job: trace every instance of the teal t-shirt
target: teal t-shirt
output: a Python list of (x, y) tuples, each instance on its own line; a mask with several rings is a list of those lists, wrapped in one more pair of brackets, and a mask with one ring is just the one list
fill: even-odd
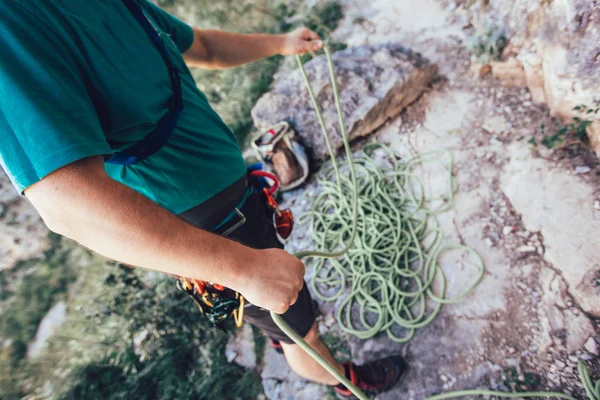
[[(109, 155), (138, 141), (153, 130), (159, 120), (167, 113), (172, 91), (167, 68), (159, 52), (149, 37), (121, 0), (0, 0), (0, 119), (0, 162), (19, 193), (62, 166), (83, 158), (96, 155)], [(205, 95), (199, 91), (181, 55), (193, 43), (193, 32), (190, 26), (163, 11), (148, 0), (139, 0), (145, 13), (159, 33), (180, 71), (182, 86), (184, 107), (176, 128), (165, 146), (149, 157), (131, 166), (106, 165), (106, 172), (114, 179), (134, 189), (174, 213), (180, 213), (203, 202), (242, 177), (245, 172), (245, 165), (234, 135), (210, 106)]]

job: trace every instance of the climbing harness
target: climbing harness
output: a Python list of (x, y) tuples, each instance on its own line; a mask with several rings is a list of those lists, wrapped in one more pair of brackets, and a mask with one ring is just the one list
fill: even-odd
[[(429, 324), (440, 310), (442, 304), (454, 302), (466, 296), (481, 279), (484, 271), (483, 261), (477, 253), (465, 246), (441, 246), (442, 232), (437, 224), (427, 230), (431, 215), (448, 209), (456, 189), (456, 183), (452, 175), (452, 158), (445, 164), (439, 161), (440, 152), (425, 154), (399, 165), (394, 154), (388, 151), (387, 156), (393, 167), (385, 170), (379, 168), (370, 154), (386, 147), (377, 144), (366, 146), (355, 160), (352, 154), (342, 114), (332, 58), (329, 49), (324, 47), (346, 156), (346, 162), (339, 165), (335, 157), (321, 111), (300, 58), (296, 57), (324, 136), (331, 159), (320, 175), (321, 192), (317, 197), (308, 216), (320, 251), (302, 251), (295, 254), (298, 258), (317, 257), (330, 260), (328, 269), (323, 259), (317, 262), (313, 279), (313, 290), (319, 283), (332, 290), (334, 294), (324, 294), (316, 290), (318, 296), (326, 300), (338, 299), (344, 292), (349, 268), (353, 275), (351, 293), (340, 305), (337, 316), (342, 329), (365, 339), (385, 330), (394, 341), (406, 342), (413, 336), (415, 329)], [(441, 252), (454, 249), (467, 251), (478, 267), (475, 278), (465, 291), (451, 298), (445, 298), (445, 276), (438, 264)], [(411, 171), (422, 162), (433, 162), (443, 166), (448, 176), (448, 194), (437, 198), (425, 199), (422, 187)], [(303, 340), (278, 314), (271, 312), (271, 316), (279, 328), (358, 398), (364, 400), (369, 398)], [(471, 395), (490, 395), (509, 398), (526, 397), (553, 397), (575, 400), (573, 396), (552, 392), (508, 393), (476, 389), (442, 394), (430, 397), (426, 400), (439, 400)], [(593, 385), (586, 366), (580, 361), (579, 372), (587, 394), (591, 400), (600, 400), (600, 379)], [(354, 327), (351, 320), (351, 310), (358, 307), (362, 329)], [(434, 310), (425, 316), (427, 295), (435, 304)], [(422, 206), (437, 200), (446, 203), (434, 210)], [(397, 337), (393, 330), (394, 324), (408, 332), (405, 336)], [(432, 286), (437, 277), (439, 289), (436, 295)], [(377, 246), (384, 248), (380, 255), (372, 252)], [(368, 313), (377, 317), (374, 323), (369, 322)], [(345, 264), (333, 259), (344, 256)], [(412, 310), (417, 304), (420, 311), (414, 315)], [(365, 232), (357, 238), (357, 227)], [(401, 227), (396, 232), (392, 226)], [(382, 217), (392, 213), (388, 219)], [(336, 177), (336, 184), (330, 181)]]
[(228, 289), (220, 285), (206, 282), (194, 279), (190, 279), (181, 277), (177, 282), (178, 288), (188, 294), (196, 304), (199, 310), (213, 325), (223, 328), (223, 323), (229, 316), (233, 316), (237, 327), (241, 327), (243, 322), (244, 309), (245, 301), (243, 296), (237, 292)]
[(259, 185), (259, 190), (261, 190), (266, 202), (273, 214), (273, 221), (277, 234), (285, 241), (291, 234), (294, 224), (294, 217), (290, 209), (281, 210), (274, 197), (274, 195), (280, 185), (276, 176), (266, 171), (255, 170), (251, 172), (251, 177), (256, 178), (268, 178), (274, 183), (270, 186), (263, 184)]
[[(177, 287), (188, 294), (196, 304), (200, 312), (215, 326), (224, 329), (224, 323), (230, 316), (234, 318), (237, 328), (241, 327), (243, 323), (244, 308), (246, 304), (244, 297), (238, 292), (214, 283), (178, 276)], [(262, 196), (273, 213), (273, 221), (277, 234), (284, 240), (291, 234), (295, 220), (290, 210), (281, 210), (275, 199), (274, 195), (280, 184), (273, 174), (261, 170), (259, 165), (249, 167), (248, 179), (253, 191), (258, 195)], [(236, 212), (240, 220), (220, 235), (227, 237), (246, 222), (246, 218), (237, 206), (231, 215)], [(220, 223), (215, 229), (220, 228), (224, 223)], [(241, 203), (247, 199), (247, 194)], [(225, 221), (230, 220), (226, 217)]]
[(183, 103), (181, 81), (179, 71), (171, 59), (168, 51), (164, 43), (159, 34), (147, 17), (146, 17), (138, 0), (122, 0), (125, 5), (132, 15), (143, 29), (159, 52), (167, 68), (173, 94), (169, 102), (169, 109), (167, 113), (158, 123), (153, 131), (149, 133), (141, 140), (107, 158), (104, 163), (122, 165), (130, 165), (134, 164), (158, 151), (163, 146), (164, 146), (175, 129), (181, 113), (184, 107)]

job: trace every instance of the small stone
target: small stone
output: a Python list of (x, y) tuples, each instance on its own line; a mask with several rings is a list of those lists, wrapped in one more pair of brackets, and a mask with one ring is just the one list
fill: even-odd
[(445, 375), (441, 375), (440, 378), (443, 382), (447, 382), (448, 380), (448, 379)]
[(578, 174), (586, 174), (590, 172), (591, 170), (591, 168), (586, 166), (578, 166), (577, 168), (576, 166), (575, 173)]
[(507, 349), (509, 354), (511, 354), (515, 353), (516, 349), (512, 347), (510, 347)]
[(566, 364), (563, 362), (559, 360), (557, 360), (556, 359), (555, 364), (558, 368), (562, 369), (566, 367)]
[(533, 246), (521, 246), (517, 248), (516, 251), (522, 253), (529, 253), (536, 252), (536, 248)]
[(593, 337), (590, 337), (586, 342), (584, 346), (586, 350), (590, 353), (594, 355), (599, 355), (598, 346), (596, 342)]
[(594, 203), (594, 207), (596, 210), (600, 210), (600, 200), (596, 200)]
[(537, 251), (538, 255), (543, 256), (544, 252), (544, 251), (543, 247), (539, 246), (541, 247), (537, 247)]
[(484, 240), (484, 244), (485, 243), (487, 247), (493, 247), (493, 241), (489, 238), (485, 238)]
[(513, 226), (505, 226), (503, 229), (503, 235), (506, 236), (512, 232), (513, 232), (514, 228)]
[(226, 350), (228, 351), (225, 351), (226, 358), (229, 363), (230, 363), (238, 356), (237, 352), (230, 350)]
[(520, 281), (517, 284), (517, 286), (523, 290), (527, 290), (527, 286), (524, 282)]
[(489, 64), (484, 64), (486, 65), (482, 65), (477, 72), (479, 79), (482, 80), (488, 75), (491, 74), (492, 70), (492, 66)]

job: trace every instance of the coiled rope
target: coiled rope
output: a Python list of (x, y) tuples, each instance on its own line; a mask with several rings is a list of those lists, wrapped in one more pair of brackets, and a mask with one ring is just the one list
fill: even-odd
[[(450, 208), (457, 186), (452, 170), (453, 162), (451, 153), (444, 151), (425, 153), (401, 163), (389, 148), (377, 143), (366, 145), (356, 156), (352, 155), (343, 118), (333, 63), (329, 49), (325, 47), (325, 51), (346, 157), (341, 163), (337, 161), (321, 111), (300, 58), (296, 57), (331, 157), (319, 172), (318, 179), (320, 190), (314, 201), (311, 211), (301, 218), (309, 221), (319, 251), (302, 251), (295, 254), (299, 259), (310, 257), (316, 259), (311, 285), (315, 296), (324, 301), (342, 300), (335, 315), (341, 329), (362, 339), (368, 339), (383, 331), (395, 342), (406, 342), (412, 338), (416, 330), (429, 324), (439, 312), (443, 304), (452, 303), (464, 298), (480, 281), (484, 273), (484, 265), (480, 256), (471, 248), (461, 245), (442, 246), (444, 236), (434, 215)], [(465, 252), (475, 266), (475, 277), (463, 291), (451, 297), (446, 297), (446, 278), (439, 262), (441, 254), (454, 250)], [(361, 400), (369, 398), (314, 350), (275, 313), (271, 313), (274, 322), (297, 344)], [(427, 197), (422, 185), (413, 171), (424, 164), (435, 164), (443, 169), (447, 182), (447, 193), (436, 197)], [(553, 397), (575, 400), (572, 396), (552, 392), (506, 393), (475, 389), (442, 394), (431, 397), (427, 400), (439, 400), (471, 395), (491, 395), (510, 398), (523, 397)], [(586, 367), (580, 362), (579, 371), (587, 393), (591, 400), (600, 400), (600, 379), (593, 385)], [(383, 157), (389, 166), (383, 167), (375, 160)], [(428, 311), (428, 304), (433, 304), (433, 309)]]

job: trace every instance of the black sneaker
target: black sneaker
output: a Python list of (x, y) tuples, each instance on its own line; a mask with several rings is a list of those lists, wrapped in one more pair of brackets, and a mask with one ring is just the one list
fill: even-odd
[[(352, 363), (344, 363), (347, 378), (369, 397), (392, 389), (399, 381), (407, 369), (407, 366), (403, 358), (399, 356), (392, 356), (377, 360), (358, 366)], [(336, 394), (339, 399), (355, 399), (356, 397), (344, 386), (341, 384), (335, 387)]]

